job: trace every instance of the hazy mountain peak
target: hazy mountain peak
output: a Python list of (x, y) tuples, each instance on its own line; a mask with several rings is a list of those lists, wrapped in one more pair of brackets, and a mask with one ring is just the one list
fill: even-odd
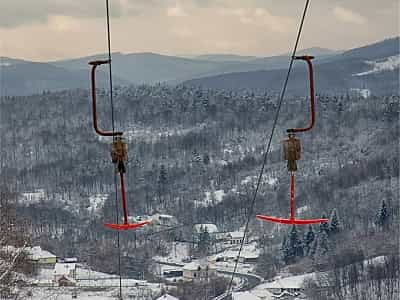
[(192, 57), (195, 59), (205, 60), (219, 62), (225, 62), (230, 61), (243, 62), (258, 58), (255, 56), (245, 56), (233, 54), (229, 54), (223, 53), (221, 54), (205, 54), (199, 55)]
[[(319, 56), (334, 55), (344, 52), (341, 50), (335, 50), (326, 48), (318, 47), (310, 47), (312, 48), (307, 48), (299, 50), (295, 53), (298, 55), (308, 55)], [(293, 53), (287, 53), (283, 55), (285, 56), (289, 56)]]

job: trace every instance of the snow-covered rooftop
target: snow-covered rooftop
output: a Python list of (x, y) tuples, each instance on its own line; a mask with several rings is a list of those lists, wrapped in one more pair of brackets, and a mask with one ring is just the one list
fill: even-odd
[(260, 298), (254, 295), (247, 291), (245, 292), (237, 292), (232, 294), (233, 298), (233, 300), (261, 300)]
[(179, 299), (175, 297), (168, 294), (166, 294), (156, 299), (157, 300), (179, 300)]
[[(242, 249), (240, 257), (246, 259), (255, 259), (259, 257), (260, 255), (260, 249), (257, 249), (255, 244), (247, 244), (249, 245), (244, 245), (243, 249)], [(221, 253), (217, 254), (216, 258), (220, 258), (224, 257), (227, 259), (235, 259), (238, 257), (239, 253), (239, 248), (230, 248), (232, 249), (228, 249)]]
[(219, 231), (216, 225), (214, 224), (196, 224), (195, 226), (194, 224), (194, 229), (197, 233), (201, 233), (203, 231), (207, 230), (208, 233), (217, 233)]
[(43, 189), (38, 189), (32, 192), (28, 192), (22, 193), (22, 199), (21, 197), (22, 202), (26, 204), (37, 203), (41, 200), (45, 198), (45, 190)]
[(89, 196), (89, 200), (90, 206), (89, 204), (88, 210), (94, 212), (99, 211), (103, 206), (108, 197), (108, 194), (103, 194), (97, 193), (99, 194), (96, 194)]
[(260, 288), (267, 289), (298, 289), (302, 288), (303, 282), (306, 279), (315, 277), (315, 273), (308, 273), (310, 274), (306, 274), (294, 276), (283, 278), (278, 279), (274, 281), (265, 283), (259, 286)]
[(229, 232), (228, 234), (231, 238), (236, 239), (242, 239), (244, 236), (244, 232), (240, 231), (235, 231), (233, 232)]
[(182, 268), (185, 270), (191, 271), (195, 271), (198, 270), (199, 266), (200, 268), (200, 264), (197, 262), (192, 262), (187, 264)]
[(55, 255), (48, 251), (44, 250), (39, 246), (34, 246), (36, 247), (28, 248), (26, 249), (29, 254), (30, 259), (35, 260), (51, 258), (56, 258), (56, 255)]

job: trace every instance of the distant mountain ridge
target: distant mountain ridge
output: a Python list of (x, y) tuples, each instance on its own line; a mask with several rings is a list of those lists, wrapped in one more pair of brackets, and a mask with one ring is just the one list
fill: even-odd
[[(248, 89), (276, 91), (280, 88), (282, 77), (289, 62), (289, 54), (267, 57), (258, 57), (229, 54), (212, 54), (198, 55), (192, 58), (163, 55), (149, 52), (125, 54), (118, 52), (112, 54), (113, 62), (113, 72), (116, 83), (121, 85), (166, 83), (171, 85), (183, 83), (213, 88), (232, 89)], [(361, 88), (372, 85), (372, 89), (376, 91), (384, 87), (387, 92), (396, 89), (396, 72), (370, 73), (360, 76), (351, 75), (366, 72), (373, 66), (366, 61), (374, 61), (398, 54), (398, 47), (399, 37), (347, 51), (340, 51), (316, 47), (298, 51), (298, 55), (307, 54), (316, 56), (314, 63), (319, 74), (318, 83), (320, 89), (343, 92), (352, 88)], [(64, 89), (89, 87), (89, 69), (88, 62), (95, 59), (107, 58), (107, 54), (96, 54), (96, 55), (72, 59), (39, 63), (4, 57), (0, 58), (2, 95), (26, 95), (41, 92), (45, 90), (51, 91)], [(298, 70), (294, 70), (289, 90), (295, 93), (304, 92), (303, 83), (306, 69), (297, 63)], [(99, 71), (99, 87), (107, 85), (107, 78), (103, 73), (107, 70), (103, 66)]]
[[(272, 57), (265, 57), (245, 56), (230, 54), (208, 54), (191, 57), (185, 56), (184, 57), (163, 55), (149, 52), (125, 54), (118, 52), (113, 54), (113, 69), (116, 75), (134, 84), (152, 84), (162, 82), (173, 84), (191, 79), (208, 76), (236, 72), (278, 69), (283, 68), (287, 63), (289, 55), (286, 54)], [(106, 54), (73, 59), (51, 62), (51, 64), (68, 69), (81, 69), (88, 61), (106, 57)], [(315, 47), (316, 48), (301, 50), (313, 55), (321, 54), (321, 59), (329, 57), (338, 53), (337, 51)]]
[(219, 62), (244, 62), (252, 60), (257, 58), (259, 57), (253, 56), (246, 56), (230, 54), (202, 54), (204, 55), (200, 55), (192, 57), (193, 58), (203, 60)]
[[(372, 94), (378, 95), (389, 94), (399, 94), (399, 36), (366, 46), (350, 50), (321, 60), (317, 57), (314, 64), (315, 65), (316, 83), (317, 92), (324, 93), (347, 93), (353, 91), (368, 89)], [(239, 72), (206, 77), (187, 81), (185, 84), (207, 88), (214, 88), (232, 90), (240, 90), (247, 89), (277, 93), (280, 91), (286, 73), (286, 69), (279, 70)], [(293, 69), (288, 88), (288, 93), (305, 95), (309, 92), (305, 81), (307, 77), (307, 69), (300, 62), (296, 62)], [(372, 71), (378, 63), (382, 66), (388, 65), (387, 68), (382, 67)]]
[[(318, 47), (313, 47), (305, 49), (304, 49), (297, 51), (297, 55), (307, 55), (322, 56), (335, 55), (345, 52), (342, 50), (334, 50), (326, 48)], [(286, 53), (281, 56), (289, 56), (293, 54), (291, 53)]]
[[(39, 94), (45, 91), (51, 91), (81, 88), (88, 89), (90, 85), (88, 71), (84, 70), (69, 70), (46, 63), (30, 62), (12, 59), (4, 59), (0, 67), (0, 81), (1, 85), (0, 95), (24, 95)], [(104, 72), (99, 72), (97, 79), (97, 87), (105, 87), (108, 83), (108, 75)], [(116, 77), (114, 81), (118, 84), (128, 84), (127, 82)]]

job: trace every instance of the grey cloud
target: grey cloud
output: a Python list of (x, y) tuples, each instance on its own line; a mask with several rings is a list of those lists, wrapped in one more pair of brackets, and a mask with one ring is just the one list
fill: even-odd
[[(0, 0), (0, 27), (16, 27), (21, 25), (46, 22), (48, 16), (53, 14), (70, 16), (80, 18), (89, 18), (104, 17), (105, 13), (105, 0)], [(169, 5), (178, 2), (182, 5), (193, 5), (198, 8), (217, 7), (221, 7), (233, 5), (240, 6), (244, 8), (259, 7), (265, 8), (274, 14), (293, 17), (299, 15), (300, 11), (304, 4), (304, 1), (284, 0), (278, 1), (274, 0), (194, 0), (109, 0), (112, 8), (111, 13), (114, 18), (130, 15), (144, 14), (159, 9), (164, 9)], [(397, 11), (398, 0), (383, 0), (379, 1), (375, 0), (320, 0), (310, 2), (310, 6), (314, 13), (327, 14), (336, 6), (340, 6), (354, 11), (363, 16), (367, 17), (376, 14), (378, 10), (384, 9)]]
[[(46, 22), (50, 15), (64, 15), (79, 18), (96, 18), (105, 16), (105, 0), (19, 0), (15, 1), (5, 0), (0, 0), (0, 27), (14, 28), (22, 25), (40, 23)], [(155, 5), (161, 1), (155, 0), (128, 0), (122, 1), (114, 0), (110, 0), (111, 8), (111, 16), (117, 18), (126, 15), (135, 15), (139, 14), (145, 9)]]

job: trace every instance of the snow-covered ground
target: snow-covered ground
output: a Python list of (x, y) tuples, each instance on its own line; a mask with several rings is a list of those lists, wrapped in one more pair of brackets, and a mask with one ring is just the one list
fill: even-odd
[(260, 300), (260, 298), (251, 293), (246, 291), (247, 292), (237, 292), (232, 295), (233, 300)]
[[(262, 182), (272, 186), (276, 184), (278, 181), (278, 179), (268, 174), (264, 174), (266, 175), (263, 175)], [(243, 185), (251, 184), (256, 182), (258, 178), (258, 176), (246, 176), (241, 182), (242, 186)]]
[(352, 88), (351, 91), (356, 93), (361, 96), (361, 97), (365, 99), (370, 97), (371, 95), (371, 91), (368, 89)]
[(310, 209), (309, 208), (306, 204), (305, 206), (300, 207), (296, 209), (296, 214), (301, 214), (306, 212)]
[(362, 76), (370, 74), (377, 73), (384, 71), (392, 71), (400, 68), (400, 54), (388, 57), (384, 60), (376, 61), (367, 61), (366, 63), (372, 66), (372, 69), (368, 71), (355, 74), (352, 76)]
[(102, 208), (104, 204), (108, 197), (108, 194), (96, 194), (89, 196), (89, 200), (90, 206), (87, 208), (89, 212), (95, 213), (99, 212)]
[[(71, 299), (72, 295), (75, 291), (78, 295), (78, 299), (92, 299), (96, 300), (115, 299), (119, 291), (119, 276), (108, 274), (94, 271), (79, 264), (76, 270), (76, 287), (60, 287), (53, 283), (54, 269), (40, 269), (39, 273), (33, 278), (29, 279), (30, 286), (23, 288), (23, 293), (33, 293), (29, 299), (35, 300), (50, 299)], [(149, 283), (146, 281), (122, 278), (123, 293), (125, 297), (146, 295), (150, 298), (160, 294), (163, 286), (159, 284)]]
[[(138, 140), (142, 140), (147, 142), (156, 141), (166, 137), (178, 136), (182, 136), (192, 132), (200, 132), (208, 126), (213, 125), (211, 124), (202, 123), (195, 126), (185, 128), (183, 127), (178, 127), (163, 129), (159, 128), (155, 128), (143, 126), (139, 124), (132, 124), (128, 129), (124, 131), (124, 136), (128, 142)], [(99, 136), (98, 135), (98, 139), (103, 142), (108, 142), (110, 141), (107, 137)]]
[[(235, 260), (239, 254), (239, 246), (235, 247), (232, 247), (212, 257), (213, 260), (222, 260), (215, 263), (216, 267), (220, 270), (229, 271), (233, 271), (235, 264)], [(256, 259), (260, 255), (260, 251), (257, 247), (257, 243), (253, 242), (253, 243), (244, 245), (240, 256), (241, 259), (246, 258), (251, 258)], [(244, 263), (240, 262), (238, 265), (238, 272), (245, 273), (253, 273), (256, 265), (252, 263)]]
[[(81, 289), (73, 287), (58, 287), (54, 288), (50, 287), (46, 288), (41, 288), (33, 287), (31, 288), (24, 288), (22, 291), (25, 296), (21, 299), (40, 300), (70, 300), (73, 294), (77, 295), (77, 299), (92, 300), (112, 300), (118, 299), (119, 291), (118, 287), (109, 289), (99, 288), (93, 288), (92, 290), (86, 289)], [(152, 299), (157, 296), (162, 292), (158, 291), (153, 291), (150, 289), (146, 289), (143, 287), (136, 287), (132, 288), (123, 288), (122, 293), (123, 299)]]
[(223, 200), (223, 198), (225, 195), (226, 194), (224, 190), (217, 190), (213, 191), (206, 191), (205, 194), (205, 198), (201, 201), (195, 201), (195, 204), (199, 207), (205, 207), (218, 204), (219, 203)]
[(183, 263), (189, 259), (189, 244), (187, 243), (177, 242), (173, 242), (169, 244), (171, 251), (167, 257), (158, 256), (152, 258), (156, 261), (170, 263), (182, 264)]
[(259, 285), (250, 291), (252, 295), (254, 295), (264, 300), (280, 299), (286, 299), (285, 297), (290, 295), (289, 293), (285, 292), (278, 294), (271, 293), (274, 290), (279, 291), (281, 288), (285, 289), (294, 288), (300, 288), (302, 285), (304, 280), (310, 278), (315, 278), (315, 272), (306, 274), (281, 278), (277, 277), (276, 280), (270, 282), (266, 282)]

